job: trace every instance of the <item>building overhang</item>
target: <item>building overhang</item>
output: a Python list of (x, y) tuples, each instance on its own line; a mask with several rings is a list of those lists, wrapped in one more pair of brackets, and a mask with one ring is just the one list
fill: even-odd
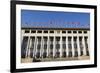
[(21, 27), (21, 29), (26, 29), (39, 30), (90, 30), (90, 28), (54, 28), (42, 27)]

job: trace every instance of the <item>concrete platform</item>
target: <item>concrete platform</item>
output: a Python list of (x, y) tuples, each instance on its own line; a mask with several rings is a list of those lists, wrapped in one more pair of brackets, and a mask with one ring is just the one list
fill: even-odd
[[(59, 58), (41, 58), (35, 59), (34, 63), (35, 62), (42, 62), (55, 61), (67, 61), (80, 60), (89, 60), (91, 58), (88, 56), (82, 56), (78, 57), (71, 57), (61, 58), (63, 57)], [(28, 58), (23, 58), (21, 59), (21, 63), (32, 63), (33, 62), (33, 58), (32, 58), (26, 57)]]

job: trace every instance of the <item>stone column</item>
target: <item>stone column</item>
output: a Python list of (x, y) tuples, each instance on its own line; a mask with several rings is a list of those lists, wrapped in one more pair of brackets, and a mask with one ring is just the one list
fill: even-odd
[(62, 57), (62, 36), (60, 36), (60, 44), (59, 42), (60, 46), (60, 57)]
[(29, 47), (30, 37), (28, 37), (28, 40), (26, 50), (26, 57), (28, 57), (28, 51)]
[(50, 50), (49, 45), (49, 37), (48, 35), (47, 42), (47, 58), (49, 55), (49, 48)]
[(37, 43), (37, 38), (36, 36), (35, 48), (35, 59), (36, 57), (37, 51), (37, 47), (38, 41)]
[(35, 57), (35, 48), (36, 44), (35, 46), (36, 41), (36, 37), (35, 36), (34, 42), (34, 46), (33, 53), (33, 57)]
[(82, 39), (83, 47), (83, 55), (87, 55), (86, 54), (85, 42), (84, 35)]
[(28, 57), (30, 57), (30, 51), (32, 50), (30, 50), (32, 43), (32, 39), (30, 37), (29, 42), (28, 53)]
[(67, 52), (69, 52), (68, 47), (68, 35), (66, 38), (66, 57), (67, 57), (69, 53)]
[(43, 56), (44, 48), (44, 40), (42, 35), (41, 44), (42, 42), (41, 47), (41, 57), (43, 60)]
[(79, 36), (77, 36), (77, 46), (78, 54), (78, 58), (80, 55), (80, 51), (79, 40)]
[(89, 56), (90, 54), (90, 40), (89, 35), (87, 39), (88, 48)]
[(53, 58), (55, 55), (56, 43), (55, 39), (56, 37), (54, 35), (53, 46), (54, 46), (53, 49)]
[(40, 57), (44, 56), (43, 55), (43, 45), (44, 47), (43, 43), (44, 39), (43, 41), (43, 36), (41, 36), (41, 44), (40, 53)]
[(72, 57), (74, 57), (74, 46), (73, 35), (71, 40), (72, 44)]

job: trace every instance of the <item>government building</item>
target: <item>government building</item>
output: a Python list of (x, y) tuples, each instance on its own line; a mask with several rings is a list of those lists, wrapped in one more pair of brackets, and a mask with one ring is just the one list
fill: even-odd
[(89, 54), (90, 46), (90, 28), (54, 28), (38, 27), (22, 27), (21, 30), (21, 61), (22, 63), (33, 62), (37, 62), (54, 61), (62, 61), (79, 60), (85, 60), (90, 59), (90, 52)]

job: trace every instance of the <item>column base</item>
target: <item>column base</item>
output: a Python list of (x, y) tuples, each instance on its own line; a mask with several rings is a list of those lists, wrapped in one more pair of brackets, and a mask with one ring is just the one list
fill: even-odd
[(86, 60), (90, 59), (90, 56), (88, 56), (82, 55), (84, 56), (79, 56), (78, 59), (81, 60)]
[(49, 57), (49, 56), (45, 58), (41, 57), (42, 58), (31, 58), (29, 57), (25, 58), (21, 58), (21, 63), (26, 63), (39, 62), (43, 62), (56, 61), (68, 61), (81, 60), (89, 60), (90, 58), (90, 56), (86, 56), (82, 55), (84, 56), (74, 57)]
[(31, 63), (33, 59), (33, 58), (28, 57), (26, 58), (21, 58), (21, 63)]

